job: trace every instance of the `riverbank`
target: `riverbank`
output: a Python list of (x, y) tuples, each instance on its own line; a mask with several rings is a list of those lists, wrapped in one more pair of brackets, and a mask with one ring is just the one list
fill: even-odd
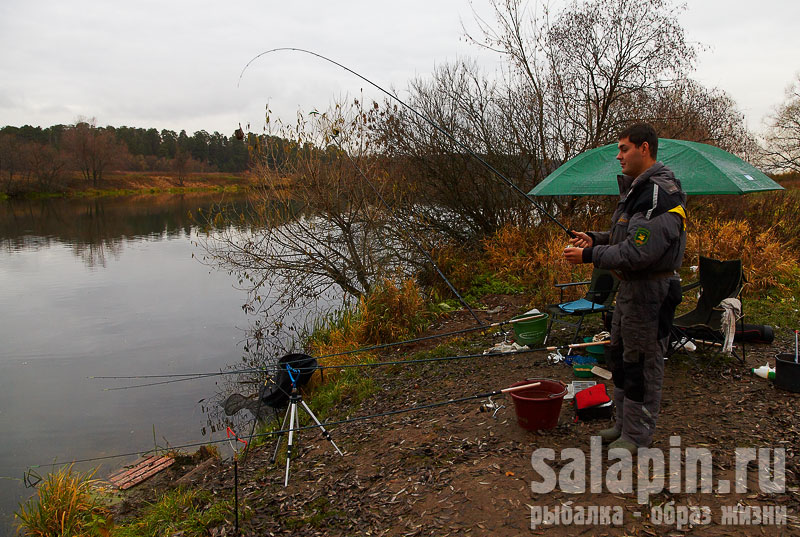
[[(504, 339), (499, 331), (420, 341), (372, 355), (376, 361), (397, 361), (463, 355), (477, 356), (460, 360), (352, 370), (335, 377), (330, 370), (306, 400), (323, 422), (345, 422), (327, 427), (345, 456), (340, 456), (315, 429), (296, 433), (289, 486), (284, 488), (285, 446), (272, 464), (273, 438), (266, 433), (237, 464), (241, 535), (475, 535), (547, 534), (562, 537), (591, 532), (598, 525), (574, 522), (542, 525), (539, 516), (561, 509), (608, 509), (616, 517), (600, 524), (604, 535), (669, 535), (690, 529), (693, 535), (749, 535), (755, 523), (763, 535), (788, 535), (800, 531), (800, 416), (796, 411), (800, 395), (777, 389), (772, 382), (750, 374), (750, 369), (774, 361), (774, 355), (794, 347), (792, 330), (800, 321), (795, 303), (764, 296), (746, 302), (750, 322), (774, 324), (776, 341), (747, 346), (745, 364), (716, 354), (676, 354), (665, 363), (664, 399), (654, 446), (668, 461), (677, 438), (681, 450), (707, 450), (713, 460), (713, 489), (690, 490), (685, 484), (692, 466), (679, 462), (680, 487), (670, 490), (669, 481), (639, 503), (642, 479), (634, 472), (632, 492), (589, 491), (574, 494), (558, 488), (543, 494), (532, 490), (530, 485), (543, 479), (530, 463), (534, 451), (551, 448), (556, 457), (552, 469), (561, 476), (569, 461), (558, 455), (567, 448), (585, 454), (588, 469), (598, 455), (604, 477), (613, 465), (605, 450), (592, 454), (591, 433), (608, 426), (609, 421), (576, 422), (573, 406), (565, 401), (555, 429), (531, 432), (519, 427), (511, 398), (495, 397), (502, 406), (495, 417), (479, 410), (484, 398), (399, 413), (394, 412), (498, 390), (530, 377), (570, 382), (575, 378), (569, 366), (548, 363), (546, 352), (484, 357), (480, 353)], [(234, 535), (234, 461), (219, 459), (212, 447), (192, 456), (179, 455), (173, 467), (123, 494), (111, 511), (115, 526), (109, 535), (135, 537), (154, 534)], [(735, 483), (737, 448), (781, 449), (785, 455), (785, 485), (779, 493), (760, 488), (755, 464), (750, 465), (747, 492), (725, 491), (722, 482)], [(530, 307), (529, 294), (483, 295), (477, 314), (487, 324), (508, 319)], [(433, 317), (422, 337), (451, 333), (475, 326), (468, 312), (461, 310)], [(694, 508), (705, 509), (702, 521), (678, 523), (664, 513), (671, 508), (684, 513)], [(770, 523), (754, 522), (755, 513), (772, 515)], [(601, 327), (590, 323), (585, 332), (594, 333)], [(555, 337), (563, 344), (566, 332)], [(611, 381), (600, 381), (611, 391)]]
[(164, 194), (181, 194), (193, 192), (244, 192), (256, 184), (256, 178), (248, 172), (240, 173), (211, 172), (205, 173), (191, 173), (183, 177), (171, 172), (108, 172), (96, 187), (77, 173), (67, 175), (57, 182), (50, 185), (38, 185), (34, 183), (17, 184), (11, 194), (0, 192), (0, 199), (82, 198), (89, 197), (117, 197), (137, 195)]
[[(776, 389), (771, 382), (750, 374), (748, 369), (764, 363), (794, 343), (784, 329), (772, 345), (748, 345), (745, 365), (716, 355), (675, 355), (667, 361), (662, 412), (653, 447), (667, 455), (678, 436), (681, 449), (708, 449), (713, 459), (714, 491), (669, 490), (668, 483), (639, 504), (636, 473), (633, 492), (618, 493), (605, 490), (572, 494), (558, 488), (545, 494), (531, 491), (531, 483), (543, 480), (531, 465), (531, 453), (540, 448), (555, 450), (554, 472), (560, 473), (567, 461), (558, 458), (563, 449), (580, 449), (591, 465), (591, 433), (608, 426), (608, 421), (578, 422), (571, 404), (565, 401), (556, 428), (529, 433), (518, 425), (510, 398), (494, 398), (506, 406), (493, 415), (478, 411), (483, 399), (393, 415), (384, 413), (500, 389), (527, 378), (544, 378), (570, 382), (575, 379), (569, 366), (548, 363), (545, 352), (371, 369), (365, 373), (375, 384), (374, 393), (354, 405), (345, 396), (329, 411), (326, 422), (371, 415), (375, 417), (329, 427), (333, 439), (345, 454), (341, 456), (313, 429), (297, 433), (288, 488), (283, 486), (285, 458), (271, 464), (272, 442), (256, 447), (238, 467), (242, 535), (465, 535), (501, 535), (542, 534), (563, 536), (600, 531), (607, 535), (664, 535), (691, 529), (693, 535), (750, 535), (753, 518), (746, 524), (732, 523), (731, 512), (787, 513), (778, 525), (758, 523), (762, 535), (792, 534), (800, 530), (798, 477), (800, 473), (800, 417), (795, 411), (800, 395)], [(234, 477), (233, 462), (207, 458), (199, 464), (186, 460), (129, 493), (117, 509), (118, 523), (139, 523), (167, 498), (174, 502), (175, 490), (190, 490), (209, 509), (221, 503), (232, 508)], [(786, 450), (786, 486), (782, 493), (769, 493), (760, 488), (752, 467), (747, 492), (720, 492), (715, 485), (724, 478), (733, 483), (736, 447), (780, 448)], [(381, 361), (482, 352), (502, 338), (477, 334), (446, 341), (426, 342), (382, 354)], [(480, 317), (488, 323), (508, 318), (524, 309), (520, 295), (488, 297)], [(443, 317), (425, 335), (454, 331), (475, 323), (464, 311)], [(708, 509), (708, 522), (664, 522), (665, 509), (687, 510), (693, 507)], [(603, 525), (578, 523), (572, 513), (594, 506), (620, 515)], [(530, 527), (545, 508), (551, 513), (570, 508), (570, 522)], [(209, 535), (231, 535), (234, 527), (231, 511), (205, 528)], [(612, 463), (601, 449), (602, 476)], [(183, 529), (176, 520), (170, 531)], [(681, 475), (685, 477), (688, 466), (682, 464)]]
[[(786, 488), (781, 494), (763, 493), (755, 478), (747, 494), (723, 492), (660, 491), (640, 506), (635, 493), (534, 494), (529, 485), (539, 479), (529, 460), (536, 449), (576, 449), (590, 454), (589, 435), (609, 424), (575, 422), (572, 407), (564, 405), (557, 428), (530, 434), (518, 426), (509, 399), (495, 420), (478, 410), (479, 400), (389, 415), (400, 410), (499, 389), (526, 378), (546, 378), (569, 382), (573, 372), (561, 364), (549, 365), (543, 352), (510, 357), (481, 358), (480, 353), (503, 336), (476, 333), (447, 341), (422, 342), (390, 352), (350, 355), (351, 363), (373, 360), (399, 360), (475, 354), (480, 357), (432, 364), (399, 364), (389, 368), (339, 369), (341, 361), (323, 363), (334, 366), (306, 397), (309, 406), (326, 422), (371, 417), (330, 427), (334, 439), (346, 454), (342, 458), (313, 430), (300, 431), (290, 487), (282, 487), (284, 466), (271, 464), (271, 437), (265, 436), (265, 446), (253, 445), (247, 460), (240, 461), (238, 490), (245, 534), (349, 535), (357, 532), (378, 535), (517, 535), (528, 531), (534, 507), (540, 510), (571, 506), (620, 508), (625, 523), (602, 530), (609, 534), (661, 535), (681, 529), (649, 518), (655, 508), (704, 506), (710, 509), (714, 522), (696, 524), (695, 533), (710, 535), (745, 535), (747, 528), (722, 523), (731, 509), (788, 509), (780, 527), (765, 526), (766, 534), (793, 533), (798, 522), (798, 436), (797, 395), (778, 390), (768, 381), (749, 375), (750, 368), (773, 362), (775, 354), (793, 348), (793, 329), (800, 325), (797, 303), (798, 290), (797, 223), (797, 191), (709, 201), (694, 199), (683, 277), (690, 282), (700, 254), (722, 259), (743, 258), (746, 274), (745, 309), (747, 323), (772, 325), (779, 338), (772, 345), (748, 346), (745, 364), (713, 355), (674, 356), (667, 361), (664, 405), (655, 447), (667, 454), (676, 435), (684, 449), (709, 449), (714, 461), (715, 482), (731, 481), (736, 447), (785, 448)], [(532, 307), (541, 308), (559, 297), (551, 282), (578, 281), (587, 276), (558, 261), (565, 237), (548, 227), (508, 227), (481, 242), (481, 250), (449, 250), (443, 263), (453, 284), (467, 296), (486, 322), (505, 320)], [(114, 535), (175, 534), (232, 534), (233, 464), (209, 457), (200, 466), (183, 456), (172, 468), (126, 495), (116, 509)], [(454, 302), (403, 303), (401, 297), (448, 295), (415, 293), (385, 292), (374, 309), (346, 316), (320, 336), (304, 343), (304, 351), (318, 357), (419, 334), (415, 327), (424, 326), (423, 336), (474, 326), (474, 320)], [(199, 531), (176, 525), (188, 510), (216, 513), (214, 520), (194, 518)], [(547, 531), (557, 536), (590, 531), (586, 526), (564, 525)], [(415, 318), (420, 310), (425, 322), (395, 331), (395, 324)], [(149, 519), (161, 521), (157, 530), (138, 531)], [(692, 297), (688, 292), (680, 313), (691, 307)]]

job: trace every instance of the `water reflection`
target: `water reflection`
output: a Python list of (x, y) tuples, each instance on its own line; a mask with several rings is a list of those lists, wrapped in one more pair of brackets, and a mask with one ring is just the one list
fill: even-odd
[(188, 236), (196, 223), (192, 215), (198, 215), (198, 209), (207, 209), (217, 204), (228, 205), (238, 209), (245, 204), (244, 196), (199, 193), (178, 195), (167, 194), (114, 198), (35, 200), (9, 201), (0, 205), (0, 247), (6, 251), (38, 250), (50, 247), (55, 243), (68, 245), (88, 268), (106, 267), (108, 261), (119, 257), (123, 242), (132, 239), (149, 238), (159, 240)]
[[(228, 273), (214, 271), (195, 260), (197, 231), (189, 215), (219, 202), (237, 204), (245, 201), (217, 195), (187, 195), (91, 200), (53, 200), (0, 203), (0, 429), (8, 432), (0, 450), (0, 535), (11, 534), (10, 517), (18, 503), (30, 495), (19, 480), (28, 466), (153, 448), (157, 432), (158, 445), (187, 443), (209, 439), (200, 432), (207, 419), (197, 403), (218, 391), (217, 378), (133, 390), (105, 391), (124, 382), (88, 380), (92, 375), (133, 375), (217, 371), (241, 360), (241, 341), (249, 320), (240, 307), (246, 298)], [(104, 462), (99, 475), (106, 474), (131, 460), (115, 459)]]

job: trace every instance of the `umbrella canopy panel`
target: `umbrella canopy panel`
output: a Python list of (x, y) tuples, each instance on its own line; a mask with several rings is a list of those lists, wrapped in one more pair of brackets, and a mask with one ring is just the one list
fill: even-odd
[[(733, 154), (716, 147), (696, 142), (659, 138), (658, 159), (670, 168), (681, 182), (686, 194), (737, 194), (784, 189), (780, 185), (753, 166)], [(619, 188), (615, 177), (622, 172), (616, 157), (618, 151), (617, 144), (610, 144), (587, 151), (566, 162), (535, 187), (529, 194), (537, 196), (558, 195), (619, 195)]]

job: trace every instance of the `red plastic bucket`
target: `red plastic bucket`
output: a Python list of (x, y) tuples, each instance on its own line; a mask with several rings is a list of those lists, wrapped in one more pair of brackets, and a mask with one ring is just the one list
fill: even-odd
[(514, 387), (540, 381), (540, 386), (510, 392), (514, 405), (518, 423), (523, 429), (532, 430), (550, 429), (557, 426), (564, 396), (567, 392), (567, 388), (563, 383), (546, 379), (529, 379), (511, 385)]

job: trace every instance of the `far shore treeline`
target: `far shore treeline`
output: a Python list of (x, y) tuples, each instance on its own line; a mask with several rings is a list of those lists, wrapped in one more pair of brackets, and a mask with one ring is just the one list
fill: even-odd
[(172, 130), (151, 128), (96, 126), (94, 120), (78, 120), (75, 124), (69, 125), (60, 124), (47, 127), (25, 125), (20, 127), (6, 126), (0, 128), (1, 147), (4, 151), (10, 146), (37, 148), (47, 147), (59, 151), (69, 152), (77, 148), (80, 136), (102, 139), (101, 143), (108, 146), (109, 153), (114, 153), (114, 164), (123, 165), (127, 171), (173, 171), (174, 160), (185, 155), (193, 160), (199, 171), (240, 172), (248, 168), (248, 155), (246, 142), (237, 140), (233, 133), (226, 135), (215, 131), (212, 135), (203, 129), (190, 135), (183, 129), (178, 133)]
[(184, 129), (177, 133), (173, 130), (119, 126), (97, 126), (94, 120), (81, 119), (70, 125), (36, 126), (5, 126), (0, 129), (0, 195), (23, 196), (32, 193), (51, 193), (73, 188), (97, 188), (103, 186), (102, 179), (110, 172), (123, 171), (145, 174), (159, 173), (168, 174), (175, 179), (175, 186), (183, 186), (185, 178), (190, 174), (208, 174), (217, 173), (240, 174), (250, 169), (252, 148), (257, 145), (270, 145), (275, 163), (280, 164), (282, 148), (288, 146), (286, 141), (275, 136), (249, 134), (240, 140), (233, 132), (229, 135), (201, 130), (189, 135)]

